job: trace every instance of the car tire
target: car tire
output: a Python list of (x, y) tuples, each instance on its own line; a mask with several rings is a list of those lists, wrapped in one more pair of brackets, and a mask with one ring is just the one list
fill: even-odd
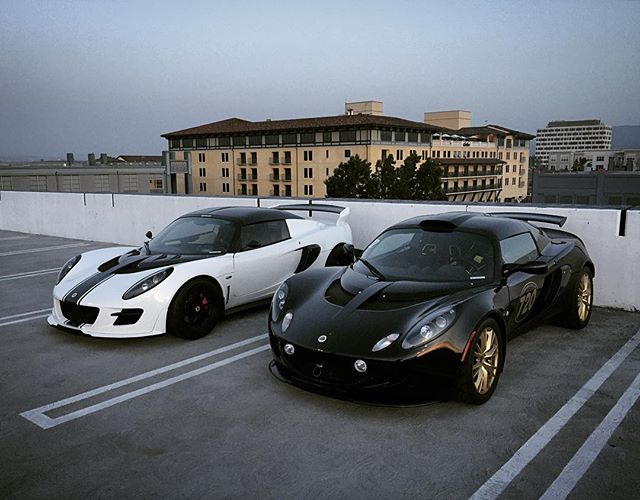
[(457, 371), (455, 392), (458, 400), (472, 404), (480, 405), (489, 400), (498, 383), (502, 367), (505, 350), (504, 339), (500, 325), (493, 318), (487, 318), (480, 323), (476, 329), (468, 348), (464, 362), (460, 364)]
[(564, 325), (573, 329), (581, 329), (587, 326), (589, 322), (592, 310), (593, 300), (593, 274), (590, 268), (584, 265), (574, 285), (573, 289), (568, 292), (567, 309)]
[(222, 313), (220, 292), (211, 281), (203, 278), (196, 278), (183, 285), (175, 295), (169, 307), (167, 318), (167, 332), (172, 335), (189, 340), (199, 339), (209, 334), (216, 324)]

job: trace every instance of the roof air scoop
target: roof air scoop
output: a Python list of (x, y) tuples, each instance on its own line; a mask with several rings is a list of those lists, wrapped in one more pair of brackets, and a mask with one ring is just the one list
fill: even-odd
[(449, 221), (428, 219), (422, 221), (419, 225), (423, 230), (441, 232), (451, 232), (455, 230), (456, 226), (455, 224)]

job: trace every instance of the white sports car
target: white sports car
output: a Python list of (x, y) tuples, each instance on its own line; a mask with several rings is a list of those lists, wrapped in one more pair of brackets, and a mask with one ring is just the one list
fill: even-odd
[[(204, 209), (184, 215), (172, 222), (153, 239), (149, 231), (144, 247), (116, 247), (91, 251), (74, 257), (63, 266), (53, 291), (54, 306), (47, 322), (53, 326), (71, 329), (91, 336), (120, 338), (158, 335), (166, 332), (188, 339), (196, 339), (207, 335), (226, 311), (263, 300), (268, 300), (285, 279), (308, 268), (348, 264), (353, 257), (352, 234), (348, 223), (349, 209), (330, 205), (307, 205), (301, 204), (267, 208), (232, 207)], [(338, 216), (336, 222), (300, 217), (293, 211), (316, 212), (332, 212)]]

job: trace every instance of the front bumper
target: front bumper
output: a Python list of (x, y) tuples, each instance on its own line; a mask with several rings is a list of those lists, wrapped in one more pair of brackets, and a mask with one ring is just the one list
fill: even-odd
[(165, 333), (167, 308), (128, 308), (91, 305), (77, 305), (61, 302), (58, 298), (54, 297), (52, 313), (48, 316), (47, 321), (49, 325), (75, 331), (93, 337), (116, 338), (130, 338), (152, 336)]
[[(343, 394), (373, 391), (384, 391), (401, 387), (412, 390), (428, 390), (450, 381), (460, 360), (460, 356), (447, 349), (440, 349), (423, 356), (390, 361), (364, 357), (358, 357), (335, 354), (309, 349), (279, 338), (270, 331), (269, 336), (273, 357), (280, 374), (288, 380), (297, 385)], [(359, 360), (365, 361), (367, 369), (363, 372), (356, 370), (355, 363)], [(293, 344), (295, 351), (292, 355), (284, 353), (284, 344)]]

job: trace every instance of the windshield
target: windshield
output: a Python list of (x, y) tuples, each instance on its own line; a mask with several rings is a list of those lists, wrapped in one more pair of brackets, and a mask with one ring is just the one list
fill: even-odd
[(372, 242), (363, 253), (361, 259), (353, 265), (357, 271), (376, 276), (385, 281), (397, 281), (401, 280), (435, 282), (469, 282), (482, 283), (492, 279), (494, 271), (494, 251), (491, 243), (486, 237), (473, 233), (455, 230), (450, 232), (437, 232), (424, 230), (420, 228), (405, 228), (386, 231)]
[(208, 217), (184, 217), (176, 220), (171, 223), (149, 242), (149, 252), (154, 253), (179, 254), (192, 254), (205, 255), (226, 253), (229, 249), (235, 233), (235, 224), (229, 221)]

